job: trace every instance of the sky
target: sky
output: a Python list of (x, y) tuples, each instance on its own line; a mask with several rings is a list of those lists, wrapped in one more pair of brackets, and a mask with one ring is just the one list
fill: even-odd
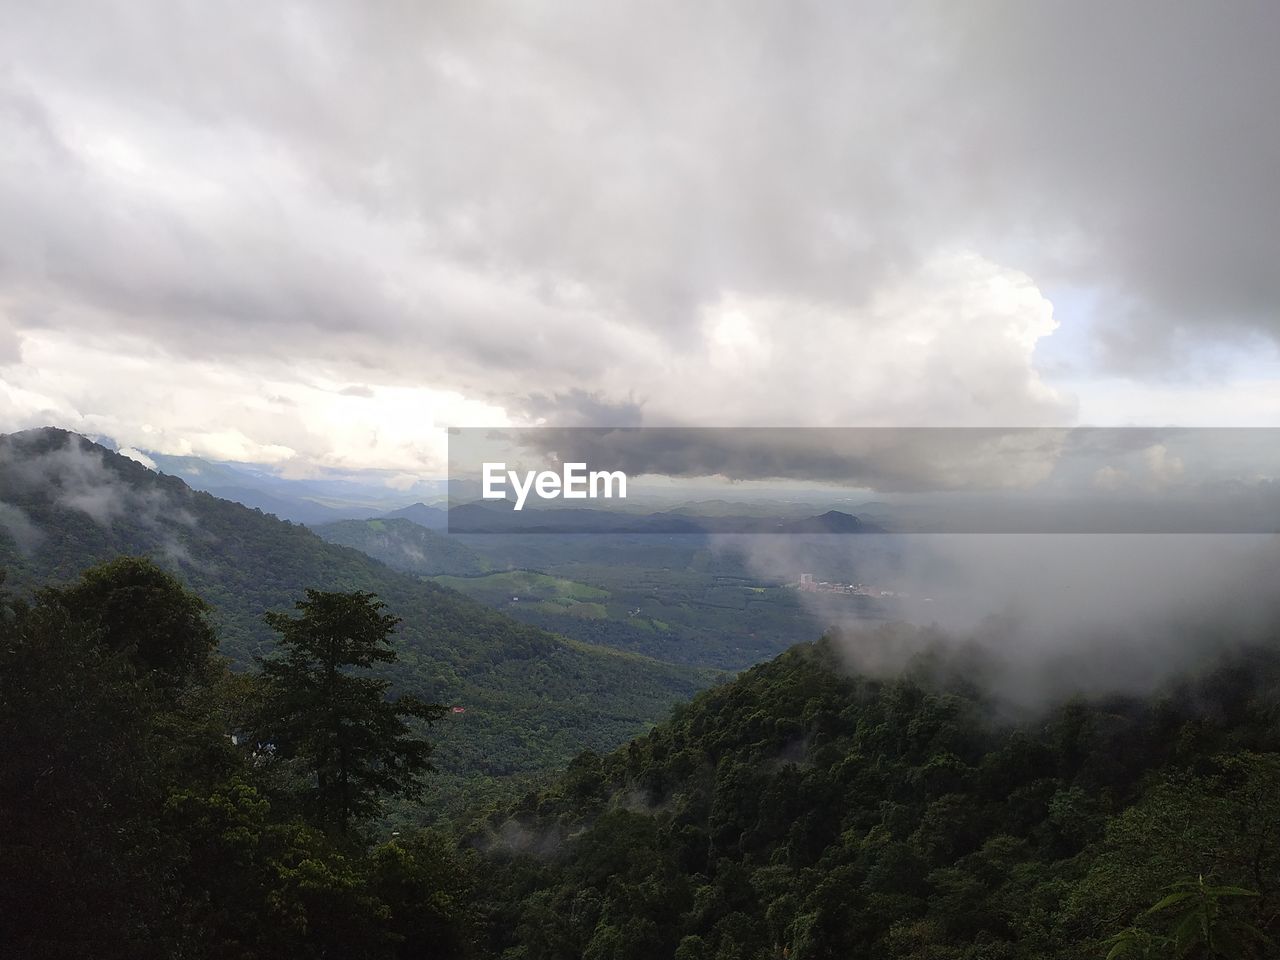
[(271, 464), (288, 473), (379, 468), (396, 478), (441, 472), (445, 426), (1038, 426), (1101, 425), (1280, 426), (1280, 142), (1276, 4), (929, 2), (788, 3), (164, 2), (0, 3), (0, 431), (52, 424), (150, 451)]

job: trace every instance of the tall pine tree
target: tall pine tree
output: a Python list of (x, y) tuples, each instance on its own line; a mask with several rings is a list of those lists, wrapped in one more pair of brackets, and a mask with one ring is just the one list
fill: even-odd
[(432, 745), (414, 733), (406, 719), (435, 720), (443, 710), (411, 696), (387, 699), (390, 681), (369, 674), (371, 667), (397, 660), (389, 639), (400, 619), (384, 612), (385, 605), (372, 593), (307, 591), (306, 598), (294, 604), (300, 616), (274, 612), (266, 614), (267, 623), (280, 634), (283, 656), (260, 660), (266, 687), (262, 735), (276, 758), (297, 761), (307, 774), (301, 800), (314, 816), (342, 835), (353, 825), (376, 812), (381, 796), (393, 795), (415, 798), (421, 794), (423, 776), (432, 770), (429, 760)]

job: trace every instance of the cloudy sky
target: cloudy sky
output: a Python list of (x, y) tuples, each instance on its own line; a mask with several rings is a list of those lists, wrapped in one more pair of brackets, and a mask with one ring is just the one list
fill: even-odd
[(301, 473), (320, 467), (439, 471), (443, 425), (1280, 425), (1280, 68), (1274, 55), (1280, 10), (1274, 3), (762, 3), (204, 2), (0, 3), (0, 431), (50, 423), (148, 450), (269, 463)]

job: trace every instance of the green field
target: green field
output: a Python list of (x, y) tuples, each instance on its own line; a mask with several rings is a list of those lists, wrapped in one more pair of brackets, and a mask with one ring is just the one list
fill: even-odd
[(505, 602), (513, 603), (539, 601), (568, 601), (599, 604), (608, 600), (609, 591), (572, 580), (527, 570), (513, 570), (474, 577), (440, 576), (431, 578), (437, 583), (459, 591), (490, 604), (499, 605)]
[(432, 581), (456, 590), (527, 623), (583, 641), (637, 653), (671, 663), (731, 670), (739, 669), (768, 658), (805, 637), (821, 633), (821, 626), (800, 602), (794, 590), (739, 575), (725, 575), (704, 565), (696, 555), (686, 556), (684, 569), (669, 566), (615, 566), (593, 562), (567, 562), (552, 574), (521, 569), (470, 577), (436, 576)]

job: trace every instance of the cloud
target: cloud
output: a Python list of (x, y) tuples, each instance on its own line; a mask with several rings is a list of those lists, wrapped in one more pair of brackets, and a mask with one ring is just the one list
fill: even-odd
[(656, 428), (544, 428), (453, 432), (450, 449), (450, 475), (479, 479), (484, 463), (508, 459), (511, 452), (545, 463), (581, 462), (637, 476), (649, 474), (670, 477), (722, 477), (732, 481), (785, 479), (881, 491), (909, 492), (932, 491), (1014, 490), (1033, 486), (1050, 478), (1066, 446), (1078, 446), (1069, 431), (1016, 429), (957, 430), (943, 429)]
[(467, 400), (454, 392), (407, 386), (382, 387), (373, 398), (345, 396), (321, 367), (297, 364), (285, 369), (262, 359), (235, 365), (177, 358), (151, 344), (130, 340), (121, 346), (59, 331), (41, 330), (30, 335), (26, 344), (30, 365), (0, 379), (0, 432), (53, 423), (86, 435), (114, 437), (121, 445), (167, 454), (269, 464), (298, 473), (319, 467), (350, 468), (382, 467), (417, 473), (441, 471), (444, 464), (444, 424), (506, 423), (502, 410)]
[(42, 532), (31, 521), (26, 512), (16, 505), (0, 501), (0, 531), (15, 543), (19, 550), (25, 553), (31, 551), (43, 537)]
[(956, 41), (947, 72), (955, 84), (951, 95), (973, 104), (957, 167), (972, 169), (984, 163), (999, 185), (997, 201), (1006, 211), (1022, 209), (1064, 236), (1054, 257), (1032, 254), (1043, 268), (1105, 290), (1108, 317), (1098, 337), (1111, 363), (1131, 371), (1172, 365), (1203, 348), (1205, 337), (1273, 341), (1280, 333), (1280, 278), (1271, 267), (1280, 255), (1280, 197), (1273, 188), (1273, 159), (1280, 150), (1280, 132), (1269, 118), (1280, 84), (1269, 38), (1280, 28), (1280, 10), (1267, 2), (1245, 2), (1227, 11), (1198, 5), (1075, 3), (1017, 4), (995, 1), (953, 12)]
[(0, 311), (0, 368), (21, 362), (21, 340), (17, 331), (12, 326), (4, 314)]
[(1184, 472), (1184, 464), (1181, 458), (1171, 453), (1164, 444), (1156, 444), (1144, 450), (1144, 458), (1152, 480), (1157, 486), (1165, 486), (1180, 479)]
[(145, 453), (130, 447), (121, 447), (117, 452), (145, 466), (154, 471), (158, 471), (157, 465), (153, 459)]
[(1111, 465), (1104, 465), (1096, 470), (1093, 479), (1094, 486), (1101, 490), (1112, 491), (1124, 488), (1130, 481), (1129, 475), (1126, 471)]
[(586, 464), (590, 470), (619, 470), (636, 482), (641, 498), (663, 489), (654, 478), (713, 480), (722, 496), (731, 484), (753, 482), (758, 496), (776, 496), (778, 485), (810, 484), (830, 503), (846, 501), (849, 491), (895, 495), (889, 530), (923, 532), (1101, 532), (1247, 532), (1275, 530), (1275, 516), (1268, 513), (1271, 479), (1280, 474), (1280, 428), (1003, 428), (596, 427), (519, 427), (450, 430), (449, 477), (481, 485), (488, 464), (503, 463), (517, 472), (553, 469), (569, 464)]
[[(1061, 424), (1075, 417), (1075, 399), (1039, 376), (1035, 351), (1055, 334), (1054, 289), (1094, 291), (1096, 339), (1111, 367), (1145, 376), (1177, 375), (1213, 341), (1269, 346), (1276, 335), (1277, 200), (1267, 159), (1278, 149), (1267, 107), (1280, 91), (1267, 40), (1277, 29), (1275, 7), (1252, 3), (1229, 15), (1181, 5), (991, 4), (871, 3), (805, 3), (797, 15), (764, 3), (611, 5), (564, 14), (524, 4), (280, 4), (232, 17), (198, 5), (150, 3), (125, 17), (96, 6), (17, 5), (0, 36), (0, 277), (0, 399), (10, 401), (9, 425), (116, 420), (123, 443), (149, 423), (166, 453), (191, 449), (323, 463), (423, 469), (435, 458), (438, 425), (484, 410), (499, 424), (511, 419), (708, 424)], [(417, 430), (387, 425), (386, 397), (427, 407)], [(371, 406), (358, 413), (319, 394), (352, 391)], [(131, 376), (88, 365), (123, 357)], [(209, 437), (213, 409), (227, 437)]]
[[(37, 431), (0, 438), (0, 466), (3, 470), (5, 485), (19, 503), (25, 495), (47, 498), (56, 506), (82, 513), (101, 526), (110, 527), (121, 517), (129, 516), (130, 522), (153, 528), (171, 524), (190, 526), (194, 519), (159, 486), (131, 483), (106, 461), (107, 456), (79, 437), (71, 434), (48, 434)], [(14, 504), (6, 504), (11, 521), (15, 516), (20, 524), (24, 517)]]
[(1280, 543), (1275, 536), (1147, 535), (1062, 536), (718, 537), (717, 549), (740, 551), (759, 575), (795, 583), (803, 571), (831, 581), (858, 582), (910, 595), (890, 604), (891, 615), (915, 626), (885, 626), (861, 618), (846, 598), (818, 593), (797, 594), (822, 623), (834, 626), (843, 651), (857, 670), (878, 675), (895, 675), (912, 657), (932, 647), (942, 651), (973, 682), (989, 685), (1005, 702), (1031, 708), (1081, 692), (1152, 691), (1167, 679), (1233, 646), (1272, 641), (1278, 608), (1268, 580), (1280, 557)]

